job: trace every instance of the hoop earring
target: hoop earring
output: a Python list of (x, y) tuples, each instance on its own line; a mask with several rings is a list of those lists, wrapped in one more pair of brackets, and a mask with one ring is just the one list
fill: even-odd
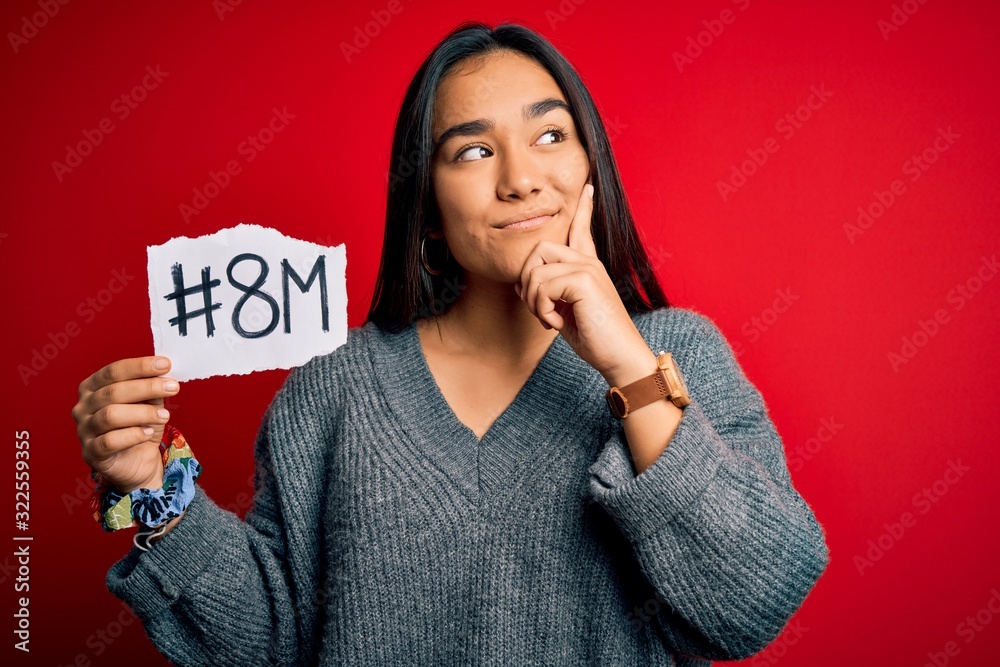
[[(428, 273), (435, 276), (443, 273), (445, 268), (435, 269), (430, 266), (427, 260), (425, 250), (425, 242), (429, 235), (433, 239), (443, 238), (443, 233), (439, 232), (432, 236), (426, 233), (422, 235), (420, 247), (420, 257), (423, 268)], [(450, 258), (450, 252), (446, 242), (445, 244), (445, 264), (447, 264)]]

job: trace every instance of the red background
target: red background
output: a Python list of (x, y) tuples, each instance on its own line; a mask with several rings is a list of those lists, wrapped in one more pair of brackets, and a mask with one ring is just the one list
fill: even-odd
[[(406, 83), (433, 44), (462, 19), (517, 20), (547, 35), (581, 72), (612, 131), (616, 160), (659, 277), (672, 301), (715, 319), (765, 398), (786, 446), (794, 482), (827, 530), (832, 564), (782, 637), (749, 665), (908, 664), (987, 665), (1000, 654), (1000, 619), (986, 605), (1000, 584), (996, 508), (999, 356), (995, 342), (1000, 283), (984, 260), (997, 253), (997, 5), (984, 2), (902, 2), (896, 31), (879, 30), (895, 11), (891, 2), (672, 2), (637, 5), (601, 0), (479, 3), (409, 1), (349, 63), (340, 48), (389, 4), (380, 0), (347, 8), (246, 0), (221, 16), (209, 0), (179, 3), (69, 2), (14, 51), (9, 34), (0, 48), (5, 136), (0, 261), (8, 306), (4, 338), (6, 479), (14, 477), (14, 432), (31, 432), (31, 656), (13, 650), (14, 541), (0, 551), (5, 664), (69, 665), (81, 655), (93, 665), (165, 664), (140, 628), (105, 589), (104, 571), (130, 547), (131, 531), (105, 535), (72, 494), (88, 481), (70, 413), (79, 381), (113, 359), (152, 353), (144, 248), (177, 235), (199, 236), (243, 221), (275, 227), (289, 236), (348, 248), (349, 325), (360, 326), (368, 309), (380, 251), (391, 131)], [(252, 437), (285, 371), (189, 382), (169, 407), (206, 467), (201, 484), (216, 501), (245, 513), (251, 489)], [(242, 160), (240, 174), (188, 225), (178, 211), (230, 159)], [(60, 182), (51, 166), (106, 117), (115, 129)], [(251, 164), (238, 153), (237, 145), (266, 125), (275, 106), (296, 116)], [(725, 201), (716, 185), (770, 138), (779, 148)], [(898, 178), (906, 189), (861, 235), (850, 238), (844, 227)], [(169, 75), (123, 120), (110, 107), (158, 65)], [(933, 145), (940, 127), (959, 136), (914, 182), (904, 163)], [(75, 323), (76, 332), (36, 376), (18, 373), (51, 338)], [(778, 121), (806, 102), (814, 85), (832, 93), (790, 136)], [(16, 0), (0, 9), (0, 30), (17, 33), (39, 8), (35, 2)], [(103, 296), (116, 270), (135, 277), (97, 313), (84, 304)], [(933, 336), (917, 334), (912, 359), (894, 366), (890, 359), (943, 309)], [(701, 34), (702, 50), (680, 69), (674, 58)], [(880, 538), (885, 551), (860, 573), (858, 562)], [(906, 511), (913, 516), (901, 537), (886, 532)], [(718, 36), (708, 31), (725, 8), (733, 13)], [(791, 306), (772, 311), (780, 290), (792, 296)], [(958, 307), (956, 286), (978, 290)], [(944, 473), (957, 461), (969, 469), (959, 478)], [(14, 514), (14, 494), (8, 483), (4, 508)], [(979, 631), (959, 625), (979, 612)]]

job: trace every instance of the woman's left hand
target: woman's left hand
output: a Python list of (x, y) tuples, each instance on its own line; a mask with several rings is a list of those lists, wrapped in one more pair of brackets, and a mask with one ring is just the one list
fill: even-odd
[(534, 315), (548, 327), (558, 330), (580, 357), (601, 373), (611, 384), (634, 380), (655, 369), (655, 357), (634, 324), (605, 267), (598, 257), (591, 231), (593, 204), (593, 185), (586, 184), (570, 226), (567, 246), (542, 240), (529, 254), (521, 270), (520, 283), (515, 285), (515, 290)]

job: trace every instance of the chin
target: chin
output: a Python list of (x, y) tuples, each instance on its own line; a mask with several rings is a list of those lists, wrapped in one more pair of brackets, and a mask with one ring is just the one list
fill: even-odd
[(551, 224), (535, 230), (526, 230), (514, 233), (502, 242), (493, 245), (492, 249), (496, 254), (486, 260), (493, 264), (492, 268), (483, 267), (478, 273), (493, 280), (512, 283), (520, 280), (520, 271), (531, 252), (540, 241), (548, 241), (560, 245), (567, 245), (568, 239), (568, 227), (561, 224)]

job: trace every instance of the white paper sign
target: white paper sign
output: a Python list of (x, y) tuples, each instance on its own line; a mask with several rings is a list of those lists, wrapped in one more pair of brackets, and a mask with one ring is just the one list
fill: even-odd
[(151, 323), (155, 354), (169, 357), (173, 363), (170, 376), (185, 380), (299, 366), (318, 355), (327, 354), (347, 342), (346, 246), (328, 247), (286, 237), (278, 231), (256, 225), (242, 224), (207, 236), (174, 238), (162, 245), (147, 247)]

